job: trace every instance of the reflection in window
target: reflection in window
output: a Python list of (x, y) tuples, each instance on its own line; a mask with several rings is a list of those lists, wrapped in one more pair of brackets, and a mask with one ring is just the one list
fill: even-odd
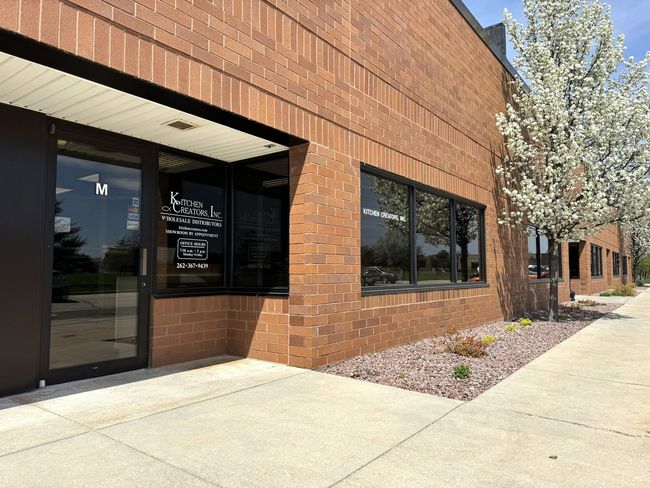
[(628, 257), (626, 256), (624, 256), (622, 262), (622, 274), (625, 276), (629, 275), (628, 274)]
[(468, 205), (457, 202), (455, 212), (456, 242), (457, 276), (457, 282), (468, 282), (481, 281), (481, 271), (480, 267), (481, 261), (481, 245), (479, 237), (480, 229), (479, 209)]
[(59, 139), (57, 143), (55, 207), (52, 273), (52, 299), (50, 325), (49, 368), (57, 369), (137, 356), (138, 285), (140, 242), (141, 161), (140, 157), (85, 143)]
[(289, 287), (289, 247), (288, 236), (289, 214), (289, 186), (288, 177), (289, 171), (288, 158), (282, 157), (240, 166), (234, 167), (234, 187), (233, 286), (243, 288), (266, 288)]
[(537, 233), (535, 227), (528, 227), (528, 275), (529, 279), (534, 280), (539, 279), (539, 271), (538, 258), (538, 240)]
[(225, 213), (224, 168), (204, 161), (167, 153), (159, 153), (159, 182), (158, 205), (159, 219), (157, 261), (157, 284), (159, 289), (178, 289), (224, 287), (224, 217)]
[(618, 252), (614, 252), (613, 255), (613, 275), (616, 276), (620, 276), (621, 269), (620, 262), (620, 255)]
[(450, 283), (452, 278), (450, 249), (451, 247), (449, 199), (418, 190), (416, 190), (416, 213), (417, 231), (416, 235), (417, 257), (417, 284), (423, 284)]
[[(598, 246), (591, 245), (591, 271), (592, 277), (603, 277), (602, 268), (602, 248)], [(624, 267), (625, 265), (625, 258), (624, 260)]]
[(409, 198), (407, 186), (362, 172), (361, 179), (362, 194), (361, 199), (362, 210), (361, 227), (362, 244), (361, 253), (362, 273), (361, 277), (362, 285), (367, 286), (378, 284), (410, 284), (410, 255)]
[(361, 175), (362, 193), (361, 240), (362, 286), (429, 285), (444, 285), (454, 283), (476, 283), (485, 281), (483, 244), (484, 245), (483, 209), (470, 203), (461, 203), (453, 197), (439, 195), (433, 190), (364, 172)]
[[(529, 226), (528, 229), (528, 277), (530, 280), (545, 279), (551, 279), (550, 269), (549, 241), (547, 235), (538, 233), (537, 227)], [(557, 244), (557, 249), (559, 273), (559, 277), (563, 276), (562, 264), (561, 245)]]

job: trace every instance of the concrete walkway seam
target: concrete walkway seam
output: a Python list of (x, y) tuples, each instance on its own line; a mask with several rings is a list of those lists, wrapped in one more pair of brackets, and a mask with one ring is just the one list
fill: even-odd
[(611, 429), (604, 428), (572, 421), (539, 415), (537, 415), (505, 407), (483, 406), (486, 408), (494, 410), (499, 409), (523, 415), (534, 418), (538, 418), (572, 425), (582, 427), (593, 430), (607, 432), (622, 435), (626, 437), (642, 439), (650, 439), (650, 435), (641, 434), (641, 435), (627, 433)]
[(641, 387), (644, 388), (650, 388), (650, 384), (644, 384), (629, 382), (620, 381), (601, 378), (590, 376), (579, 375), (574, 373), (569, 373), (561, 372), (539, 368), (533, 366), (525, 365), (522, 369), (524, 368), (536, 371), (545, 373), (562, 375), (585, 379), (610, 383)]
[(469, 402), (463, 402), (450, 409), (450, 410), (407, 437), (387, 449), (364, 464), (360, 466), (328, 487), (332, 488), (348, 479), (355, 474), (387, 454), (394, 449), (402, 445), (436, 423), (449, 415), (459, 408), (468, 403)]

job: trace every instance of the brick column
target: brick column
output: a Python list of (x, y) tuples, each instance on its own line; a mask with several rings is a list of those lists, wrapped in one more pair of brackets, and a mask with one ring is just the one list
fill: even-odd
[(353, 322), (359, 319), (361, 305), (360, 264), (360, 219), (359, 207), (360, 195), (359, 164), (348, 157), (324, 147), (313, 144), (291, 149), (290, 157), (291, 194), (290, 235), (289, 364), (301, 367), (314, 367), (359, 354), (352, 344), (354, 337)]

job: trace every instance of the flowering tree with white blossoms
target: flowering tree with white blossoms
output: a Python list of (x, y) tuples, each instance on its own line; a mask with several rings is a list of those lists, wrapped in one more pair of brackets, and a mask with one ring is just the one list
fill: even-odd
[(631, 247), (630, 251), (633, 270), (634, 280), (637, 284), (641, 279), (640, 272), (642, 260), (650, 257), (650, 207), (648, 210), (648, 215), (644, 218), (634, 222), (630, 226), (629, 235), (630, 233)]
[(648, 95), (648, 69), (650, 53), (640, 62), (624, 58), (624, 37), (614, 35), (610, 7), (599, 0), (523, 0), (526, 25), (517, 22), (507, 10), (504, 20), (516, 52), (513, 63), (524, 80), (514, 80), (512, 100), (505, 112), (497, 115), (497, 125), (506, 142), (507, 153), (497, 171), (503, 182), (503, 191), (511, 203), (503, 213), (499, 223), (512, 226), (533, 225), (549, 239), (550, 279), (549, 320), (558, 321), (558, 297), (559, 265), (557, 244), (571, 240), (581, 240), (612, 224), (623, 224), (639, 218), (647, 212), (650, 193), (647, 179), (650, 172), (650, 99)]

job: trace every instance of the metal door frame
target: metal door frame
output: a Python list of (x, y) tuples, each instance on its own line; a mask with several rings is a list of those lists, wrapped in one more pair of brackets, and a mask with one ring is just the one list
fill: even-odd
[[(118, 134), (60, 120), (48, 118), (47, 176), (46, 199), (44, 222), (48, 222), (45, 231), (45, 253), (43, 279), (43, 300), (41, 338), (39, 364), (39, 378), (51, 384), (95, 377), (147, 367), (149, 354), (149, 325), (151, 314), (151, 299), (153, 260), (153, 249), (155, 160), (156, 148), (154, 144), (138, 140)], [(141, 257), (141, 265), (138, 277), (138, 301), (137, 352), (135, 357), (104, 361), (50, 370), (51, 298), (54, 227), (56, 174), (57, 168), (57, 142), (59, 138), (95, 145), (101, 148), (115, 149), (141, 157), (140, 232), (140, 250), (147, 249), (146, 257)], [(142, 275), (143, 266), (147, 269), (146, 277)]]

